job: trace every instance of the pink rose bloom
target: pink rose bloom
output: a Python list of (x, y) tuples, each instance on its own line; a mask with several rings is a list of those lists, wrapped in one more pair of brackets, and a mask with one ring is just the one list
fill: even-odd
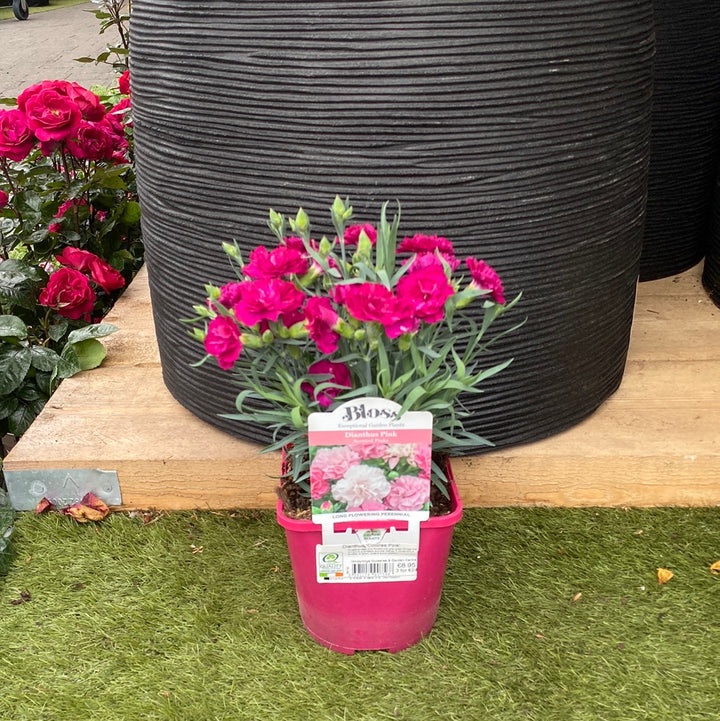
[[(326, 408), (330, 406), (335, 398), (344, 390), (353, 387), (350, 372), (345, 364), (337, 363), (327, 360), (321, 360), (309, 365), (308, 372), (310, 376), (330, 376), (322, 379), (315, 379), (315, 382), (301, 384), (301, 390), (306, 393), (311, 394), (321, 407)], [(330, 382), (338, 387), (327, 387), (319, 392), (315, 386)]]
[(87, 205), (86, 201), (81, 198), (74, 198), (76, 199), (71, 199), (64, 202), (60, 205), (54, 217), (58, 218), (62, 218), (70, 209), (74, 207), (78, 207), (82, 205)]
[(358, 244), (360, 233), (364, 231), (368, 237), (372, 245), (375, 245), (377, 238), (377, 230), (370, 224), (360, 224), (347, 227), (344, 232), (343, 238), (345, 246), (355, 246)]
[(40, 294), (38, 303), (53, 308), (59, 314), (70, 319), (78, 319), (91, 313), (96, 297), (87, 277), (77, 270), (69, 268), (61, 268), (50, 275), (47, 285)]
[(120, 93), (126, 95), (130, 94), (130, 71), (126, 70), (119, 76), (118, 81), (118, 88)]
[(371, 442), (367, 442), (355, 443), (351, 445), (352, 450), (363, 460), (371, 459), (384, 458), (384, 456), (387, 451), (387, 446), (385, 443), (369, 441)]
[(360, 464), (349, 467), (342, 477), (332, 487), (332, 495), (335, 500), (344, 503), (353, 508), (359, 507), (368, 502), (382, 502), (392, 486), (380, 468)]
[(389, 509), (401, 511), (417, 511), (422, 509), (425, 504), (429, 501), (429, 484), (428, 479), (415, 476), (404, 475), (398, 477), (393, 481), (391, 489), (384, 499), (386, 505)]
[(310, 467), (311, 485), (316, 483), (320, 489), (326, 483), (342, 478), (349, 468), (358, 464), (360, 459), (356, 453), (346, 446), (338, 446), (327, 448), (319, 448), (315, 454)]
[(27, 123), (26, 117), (21, 111), (15, 109), (11, 110), (0, 110), (0, 156), (16, 162), (23, 160), (34, 147), (36, 140)]
[(429, 267), (428, 269), (407, 273), (400, 278), (397, 285), (397, 296), (414, 307), (414, 316), (430, 323), (439, 322), (444, 317), (444, 302), (455, 292), (444, 272), (437, 268)]
[(79, 159), (96, 160), (111, 160), (116, 145), (113, 134), (100, 123), (92, 123), (82, 119), (75, 130), (66, 140), (67, 148), (72, 156)]
[(9, 199), (9, 194), (4, 191), (0, 189), (0, 209), (2, 209), (8, 205)]
[(52, 89), (44, 89), (28, 98), (25, 108), (28, 126), (35, 134), (38, 140), (45, 142), (52, 141), (63, 141), (74, 133), (82, 118), (82, 113), (77, 104), (65, 95), (60, 94)]
[(503, 285), (499, 277), (492, 267), (487, 264), (482, 260), (477, 260), (469, 256), (466, 261), (472, 277), (471, 286), (483, 290), (491, 290), (490, 296), (497, 304), (505, 304), (504, 290)]
[(342, 289), (340, 296), (350, 315), (360, 321), (383, 322), (388, 309), (394, 299), (392, 292), (380, 283), (358, 283), (339, 286), (336, 290)]
[(337, 325), (339, 318), (333, 307), (331, 300), (326, 297), (318, 297), (314, 296), (309, 298), (305, 307), (304, 317), (310, 338), (315, 341), (320, 352), (330, 354), (337, 350), (340, 335), (334, 330)]
[(295, 288), (294, 283), (275, 278), (262, 278), (254, 281), (246, 281), (239, 284), (240, 299), (234, 306), (235, 315), (240, 322), (248, 326), (253, 326), (263, 320), (277, 321), (281, 314), (299, 309), (303, 304), (305, 297), (303, 293)]
[(217, 358), (218, 365), (225, 370), (229, 370), (240, 355), (242, 347), (239, 330), (232, 318), (225, 316), (219, 316), (210, 321), (204, 344), (207, 353)]
[(258, 246), (250, 253), (250, 262), (242, 268), (246, 275), (254, 279), (269, 278), (279, 278), (289, 275), (304, 275), (308, 269), (308, 261), (300, 251), (286, 246), (280, 246), (269, 252), (264, 246)]

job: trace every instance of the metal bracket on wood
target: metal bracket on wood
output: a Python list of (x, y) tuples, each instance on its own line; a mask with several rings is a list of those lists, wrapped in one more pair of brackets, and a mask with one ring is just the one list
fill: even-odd
[(4, 472), (8, 493), (12, 507), (17, 510), (33, 510), (44, 496), (57, 507), (64, 507), (79, 502), (86, 493), (91, 492), (110, 506), (123, 505), (117, 472), (98, 469), (80, 468), (70, 469), (49, 469), (8, 471)]

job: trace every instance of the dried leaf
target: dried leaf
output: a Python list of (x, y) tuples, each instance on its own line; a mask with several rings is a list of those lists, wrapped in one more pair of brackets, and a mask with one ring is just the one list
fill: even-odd
[(47, 511), (54, 509), (54, 504), (46, 498), (44, 496), (37, 505), (35, 509), (35, 514), (41, 514)]
[(666, 583), (674, 577), (674, 574), (670, 570), (663, 568), (657, 568), (657, 574), (658, 582), (661, 586)]
[(579, 592), (575, 594), (572, 599), (573, 602), (577, 602), (582, 596), (582, 592)]
[(643, 530), (641, 529), (639, 529), (635, 531), (634, 530), (633, 535), (641, 535), (643, 534)]
[(79, 522), (84, 523), (90, 521), (102, 521), (109, 513), (109, 508), (104, 502), (92, 493), (87, 493), (83, 497), (80, 502), (67, 507), (61, 510), (62, 514), (70, 516)]
[(715, 562), (708, 568), (712, 572), (710, 573), (716, 574), (720, 573), (720, 560), (719, 560)]

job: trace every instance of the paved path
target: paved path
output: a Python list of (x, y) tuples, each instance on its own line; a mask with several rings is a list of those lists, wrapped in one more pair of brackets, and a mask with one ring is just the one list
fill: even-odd
[(65, 7), (42, 13), (32, 14), (28, 20), (21, 22), (14, 19), (0, 20), (0, 97), (14, 97), (27, 86), (45, 80), (61, 79), (75, 81), (87, 87), (95, 83), (110, 83), (114, 76), (111, 66), (75, 62), (74, 58), (84, 56), (94, 57), (103, 50), (107, 43), (114, 43), (119, 37), (110, 29), (103, 35), (99, 35), (99, 22), (91, 12), (96, 6), (89, 1), (75, 6)]

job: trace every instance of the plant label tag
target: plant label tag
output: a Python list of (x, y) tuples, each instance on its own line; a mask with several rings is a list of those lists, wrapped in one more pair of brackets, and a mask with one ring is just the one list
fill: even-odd
[(424, 521), (429, 517), (433, 414), (425, 411), (409, 411), (400, 416), (401, 405), (392, 401), (375, 397), (350, 400), (330, 413), (314, 413), (309, 416), (308, 431), (312, 517), (315, 523), (362, 521), (387, 519)]
[(409, 534), (415, 537), (415, 541), (399, 542), (395, 539), (394, 534), (408, 535), (403, 532), (396, 532), (392, 529), (366, 529), (354, 532), (350, 531), (346, 532), (347, 543), (320, 544), (316, 546), (317, 581), (322, 584), (327, 583), (353, 583), (407, 581), (416, 580), (417, 574), (418, 550), (417, 540), (419, 528), (415, 523), (415, 533)]

